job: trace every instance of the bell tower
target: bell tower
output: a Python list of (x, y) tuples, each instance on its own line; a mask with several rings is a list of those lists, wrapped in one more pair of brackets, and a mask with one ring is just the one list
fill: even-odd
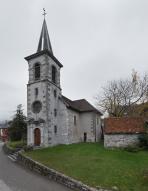
[(52, 48), (49, 36), (46, 22), (45, 17), (45, 10), (44, 12), (44, 18), (41, 32), (38, 45), (37, 52), (29, 56), (25, 57), (28, 63), (29, 79), (27, 86), (27, 114), (28, 122), (27, 131), (28, 129), (27, 135), (27, 139), (28, 145), (37, 146), (48, 146), (53, 145), (54, 140), (54, 132), (56, 131), (58, 120), (58, 114), (59, 116), (58, 110), (59, 100), (61, 96), (60, 77), (60, 70), (62, 65), (53, 54)]

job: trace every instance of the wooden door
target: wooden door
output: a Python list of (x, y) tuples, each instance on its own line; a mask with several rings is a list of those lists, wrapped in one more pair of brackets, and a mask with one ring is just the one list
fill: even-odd
[(36, 146), (40, 146), (41, 142), (41, 135), (39, 127), (38, 129), (37, 127), (34, 131), (34, 145)]

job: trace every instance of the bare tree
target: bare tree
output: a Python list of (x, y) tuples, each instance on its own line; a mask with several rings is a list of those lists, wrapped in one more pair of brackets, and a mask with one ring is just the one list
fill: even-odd
[(106, 111), (108, 112), (110, 116), (114, 116), (118, 117), (126, 115), (131, 115), (134, 113), (134, 109), (137, 104), (140, 104), (146, 102), (148, 97), (148, 75), (146, 74), (142, 77), (138, 76), (137, 72), (133, 71), (132, 76), (130, 79), (119, 80), (107, 82), (109, 83), (104, 87), (102, 89), (103, 91), (102, 96), (96, 96), (97, 103), (100, 108), (105, 112)]

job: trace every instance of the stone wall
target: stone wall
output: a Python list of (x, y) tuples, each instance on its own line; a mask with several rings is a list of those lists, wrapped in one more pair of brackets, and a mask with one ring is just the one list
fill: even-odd
[(19, 164), (20, 164), (28, 168), (32, 171), (34, 171), (44, 176), (48, 177), (48, 178), (53, 180), (66, 186), (76, 191), (110, 191), (102, 188), (97, 189), (93, 188), (92, 188), (86, 185), (81, 182), (67, 176), (54, 170), (47, 167), (35, 161), (34, 161), (30, 158), (25, 156), (21, 153), (18, 153), (18, 160)]
[(139, 138), (139, 134), (105, 134), (104, 137), (104, 146), (107, 147), (120, 147), (122, 148), (130, 146), (135, 146), (139, 143), (138, 136)]

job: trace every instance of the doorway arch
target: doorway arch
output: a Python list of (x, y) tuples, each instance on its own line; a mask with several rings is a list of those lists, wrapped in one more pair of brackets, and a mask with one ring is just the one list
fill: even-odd
[(41, 133), (39, 128), (36, 128), (34, 131), (34, 145), (36, 146), (40, 146), (41, 142)]

